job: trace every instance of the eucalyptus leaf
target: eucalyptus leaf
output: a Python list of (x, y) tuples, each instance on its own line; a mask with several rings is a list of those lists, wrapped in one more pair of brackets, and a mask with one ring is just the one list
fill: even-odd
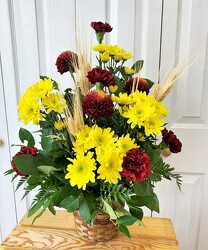
[(25, 139), (28, 143), (27, 144), (28, 147), (33, 147), (35, 145), (35, 141), (33, 135), (27, 130), (23, 128), (20, 128), (19, 133), (19, 137), (22, 143), (24, 143)]
[(106, 211), (109, 215), (112, 220), (116, 220), (117, 218), (117, 216), (110, 205), (104, 200), (102, 198), (103, 203), (105, 207)]
[(127, 204), (131, 206), (136, 206), (140, 207), (143, 206), (147, 206), (152, 201), (153, 197), (152, 195), (150, 196), (140, 196), (135, 195), (131, 196), (127, 201)]
[(130, 234), (128, 228), (124, 225), (120, 224), (118, 227), (119, 231), (125, 235), (129, 238), (130, 238)]
[(80, 215), (83, 219), (86, 223), (87, 222), (89, 221), (91, 217), (91, 212), (87, 201), (84, 196), (81, 200), (80, 198), (79, 211)]
[(154, 82), (146, 78), (142, 78), (145, 80), (146, 80), (150, 88), (155, 84)]
[(61, 207), (65, 208), (68, 212), (72, 212), (76, 210), (77, 210), (77, 209), (79, 205), (79, 198), (75, 196), (71, 195), (70, 195), (64, 199), (60, 204), (60, 208)]
[(139, 60), (135, 62), (131, 68), (133, 69), (135, 74), (137, 73), (142, 69), (144, 62), (143, 60)]
[(23, 155), (15, 156), (13, 159), (18, 170), (22, 173), (29, 175), (38, 175), (41, 173), (37, 170), (35, 162), (35, 157), (28, 154), (21, 154)]
[(42, 165), (43, 166), (39, 166), (36, 168), (45, 174), (49, 175), (50, 174), (58, 170), (57, 168), (56, 170), (56, 168), (52, 166)]
[(149, 209), (158, 213), (159, 213), (159, 201), (157, 196), (154, 192), (151, 200), (147, 205), (146, 205)]
[(137, 220), (138, 219), (133, 216), (129, 215), (125, 215), (120, 217), (116, 220), (116, 222), (117, 224), (130, 225), (134, 224)]
[(140, 220), (142, 220), (143, 216), (143, 210), (142, 209), (137, 207), (129, 206), (129, 211), (131, 215)]
[(140, 182), (134, 182), (136, 181), (133, 182), (134, 191), (136, 194), (136, 195), (141, 196), (145, 195), (144, 196), (152, 195), (153, 193), (153, 189), (150, 183), (146, 181)]

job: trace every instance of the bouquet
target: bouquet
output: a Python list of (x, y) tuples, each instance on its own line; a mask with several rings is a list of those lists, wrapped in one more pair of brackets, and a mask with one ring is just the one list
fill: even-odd
[[(62, 92), (59, 84), (49, 77), (41, 76), (40, 81), (29, 87), (19, 101), (19, 118), (25, 124), (32, 123), (38, 126), (38, 132), (40, 136), (40, 146), (35, 147), (35, 140), (31, 132), (21, 127), (19, 131), (19, 137), (21, 142), (20, 149), (12, 159), (12, 168), (5, 173), (13, 175), (13, 179), (20, 177), (16, 189), (25, 184), (23, 199), (32, 189), (39, 189), (29, 209), (28, 216), (36, 215), (34, 220), (42, 215), (47, 208), (54, 214), (56, 213), (55, 207), (63, 208), (70, 212), (78, 211), (80, 215), (87, 224), (93, 225), (94, 219), (97, 214), (108, 214), (110, 218), (118, 227), (121, 232), (129, 236), (128, 226), (137, 222), (142, 225), (143, 207), (159, 213), (159, 202), (154, 190), (155, 184), (164, 178), (170, 180), (175, 179), (179, 189), (182, 183), (180, 174), (174, 172), (174, 168), (164, 162), (160, 152), (167, 147), (173, 154), (181, 151), (182, 144), (173, 132), (166, 129), (166, 124), (164, 119), (169, 113), (162, 101), (174, 84), (164, 88), (150, 80), (140, 76), (140, 72), (143, 66), (143, 60), (136, 61), (132, 67), (127, 67), (126, 62), (133, 57), (131, 53), (116, 45), (105, 44), (103, 40), (105, 34), (112, 31), (112, 27), (108, 23), (92, 22), (91, 26), (95, 31), (98, 43), (92, 47), (97, 56), (97, 65), (92, 68), (87, 50), (78, 45), (78, 52), (64, 51), (58, 57), (56, 63), (57, 69), (60, 74), (69, 73), (74, 83), (74, 89), (68, 88)], [(151, 87), (154, 87), (153, 95), (149, 95)], [(175, 81), (177, 77), (171, 77)], [(156, 136), (160, 136), (160, 141)]]

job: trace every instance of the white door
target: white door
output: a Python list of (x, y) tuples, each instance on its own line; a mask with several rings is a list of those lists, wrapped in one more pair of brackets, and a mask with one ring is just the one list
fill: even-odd
[(158, 187), (161, 198), (161, 213), (159, 216), (169, 217), (173, 220), (180, 249), (185, 250), (204, 250), (208, 249), (208, 184), (208, 100), (207, 96), (208, 92), (208, 46), (207, 42), (208, 26), (208, 4), (207, 0), (193, 0), (173, 1), (169, 0), (163, 2), (163, 18), (161, 38), (161, 74), (175, 57), (179, 61), (188, 54), (197, 58), (196, 62), (181, 79), (172, 95), (168, 97), (166, 102), (171, 112), (169, 120), (169, 128), (174, 131), (183, 144), (182, 152), (176, 155), (172, 154), (167, 160), (176, 170), (182, 174), (183, 178), (182, 192), (179, 192), (172, 183), (165, 182)]

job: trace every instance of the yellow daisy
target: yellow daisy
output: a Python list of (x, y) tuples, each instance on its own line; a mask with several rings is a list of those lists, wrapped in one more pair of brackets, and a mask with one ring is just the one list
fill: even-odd
[(44, 98), (42, 101), (42, 102), (46, 109), (49, 114), (52, 111), (59, 112), (57, 113), (62, 113), (64, 109), (65, 107), (66, 109), (66, 102), (63, 98), (61, 94), (57, 92), (49, 94), (49, 96)]
[(116, 148), (115, 146), (113, 147), (108, 147), (106, 151), (106, 146), (105, 148), (101, 148), (96, 150), (97, 157), (97, 161), (100, 163), (100, 167), (98, 168), (97, 173), (99, 174), (98, 178), (110, 183), (115, 184), (117, 183), (119, 179), (121, 179), (120, 173), (122, 170), (122, 160), (120, 157), (119, 152)]
[(43, 79), (39, 79), (41, 80), (30, 87), (30, 91), (34, 93), (35, 96), (39, 98), (43, 98), (50, 93), (53, 89), (53, 80), (49, 78), (45, 78)]
[(93, 157), (93, 153), (91, 152), (89, 152), (85, 155), (83, 151), (80, 150), (77, 154), (75, 159), (68, 158), (72, 163), (73, 164), (69, 164), (67, 168), (68, 173), (65, 175), (65, 179), (69, 179), (70, 185), (73, 186), (77, 185), (80, 190), (81, 188), (84, 190), (86, 189), (86, 185), (90, 182), (94, 183), (95, 181), (95, 173), (92, 171), (96, 170), (95, 160)]
[(66, 127), (66, 123), (64, 121), (58, 120), (60, 121), (56, 121), (54, 124), (54, 127), (58, 130), (60, 131), (64, 129)]

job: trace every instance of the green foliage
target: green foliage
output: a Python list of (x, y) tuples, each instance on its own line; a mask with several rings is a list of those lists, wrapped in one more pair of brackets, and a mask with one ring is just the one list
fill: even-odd
[(134, 63), (134, 64), (131, 68), (134, 70), (135, 74), (137, 73), (142, 69), (144, 62), (143, 60), (139, 60)]
[(19, 133), (19, 137), (22, 143), (24, 143), (25, 139), (28, 143), (27, 144), (28, 147), (33, 147), (35, 145), (35, 141), (34, 138), (31, 133), (27, 130), (23, 128), (20, 128)]
[(173, 172), (176, 170), (168, 164), (163, 162), (163, 160), (161, 156), (161, 149), (159, 146), (157, 149), (153, 149), (149, 144), (146, 150), (146, 151), (150, 158), (151, 162), (151, 174), (148, 179), (152, 182), (158, 182), (162, 180), (164, 178), (169, 180), (174, 179), (175, 179), (178, 186), (179, 190), (181, 190), (182, 178), (180, 174)]
[(83, 196), (81, 196), (79, 206), (79, 211), (80, 215), (84, 220), (86, 222), (90, 222), (90, 221), (92, 218), (93, 217), (96, 206), (96, 198), (94, 194), (95, 193), (89, 192), (84, 191), (83, 194)]
[(127, 236), (129, 238), (130, 238), (130, 234), (128, 229), (127, 226), (123, 225), (124, 224), (119, 224), (118, 228), (120, 232)]

